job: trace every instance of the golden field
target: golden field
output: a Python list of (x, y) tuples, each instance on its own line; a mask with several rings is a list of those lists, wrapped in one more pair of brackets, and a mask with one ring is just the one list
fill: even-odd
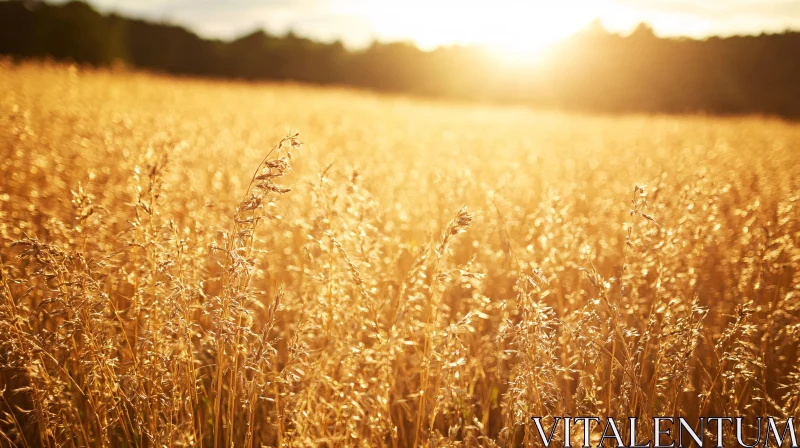
[(315, 87), (194, 80), (45, 64), (0, 62), (0, 391), (0, 445), (32, 446), (539, 446), (530, 416), (590, 415), (651, 418), (655, 416), (794, 416), (800, 414), (800, 203), (800, 124), (758, 117), (600, 116), (431, 101)]

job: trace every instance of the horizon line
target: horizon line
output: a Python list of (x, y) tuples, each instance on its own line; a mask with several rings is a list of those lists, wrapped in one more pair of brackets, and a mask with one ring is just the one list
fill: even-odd
[[(329, 39), (312, 36), (295, 29), (296, 25), (285, 30), (274, 30), (265, 24), (249, 27), (228, 36), (217, 35), (203, 32), (192, 25), (178, 19), (167, 17), (161, 18), (119, 10), (115, 8), (102, 8), (90, 0), (0, 0), (10, 2), (20, 2), (30, 9), (29, 4), (62, 7), (71, 3), (85, 4), (97, 13), (106, 17), (116, 16), (130, 20), (135, 20), (153, 24), (180, 28), (203, 40), (230, 43), (261, 32), (270, 37), (283, 38), (295, 37), (317, 43), (331, 45), (339, 43), (347, 50), (356, 52), (366, 50), (375, 45), (403, 44), (412, 46), (422, 52), (434, 52), (441, 49), (459, 48), (485, 50), (493, 48), (492, 44), (475, 42), (456, 42), (433, 45), (421, 45), (412, 38), (383, 38), (377, 35), (361, 44), (349, 44), (343, 36)], [(626, 31), (608, 29), (601, 16), (594, 19), (571, 33), (550, 43), (547, 47), (554, 47), (598, 26), (606, 35), (624, 38), (630, 37), (642, 26), (648, 28), (656, 38), (664, 40), (677, 40), (701, 42), (716, 39), (742, 38), (800, 33), (800, 27), (787, 26), (780, 30), (766, 28), (758, 32), (735, 31), (728, 33), (714, 33), (703, 36), (695, 36), (688, 34), (658, 32), (650, 21), (642, 20)]]

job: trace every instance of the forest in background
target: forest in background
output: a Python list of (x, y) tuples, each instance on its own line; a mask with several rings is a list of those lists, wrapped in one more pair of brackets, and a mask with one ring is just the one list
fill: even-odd
[(260, 30), (230, 41), (204, 39), (183, 27), (100, 13), (82, 1), (59, 5), (14, 1), (0, 1), (0, 53), (17, 59), (50, 57), (103, 67), (117, 63), (157, 72), (205, 77), (284, 81), (347, 86), (423, 96), (506, 102), (581, 111), (741, 114), (764, 114), (800, 118), (800, 31), (752, 36), (714, 37), (702, 40), (683, 38), (659, 38), (644, 24), (627, 36), (609, 33), (596, 23), (555, 46), (541, 64), (524, 66), (502, 65), (477, 47), (454, 46), (424, 52), (410, 43), (375, 43), (362, 50), (349, 50), (340, 42), (324, 43), (294, 35), (276, 36)]

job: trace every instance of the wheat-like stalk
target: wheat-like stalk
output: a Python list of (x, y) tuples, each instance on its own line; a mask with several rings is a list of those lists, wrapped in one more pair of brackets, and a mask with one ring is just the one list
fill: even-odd
[[(41, 447), (269, 446), (286, 447), (539, 446), (530, 418), (587, 415), (640, 418), (639, 433), (651, 432), (653, 416), (744, 416), (746, 441), (756, 439), (756, 416), (790, 417), (800, 411), (800, 374), (795, 361), (800, 350), (800, 212), (796, 149), (800, 126), (768, 118), (656, 117), (608, 117), (377, 97), (370, 94), (310, 87), (217, 82), (6, 60), (0, 62), (0, 289), (0, 446)], [(298, 158), (299, 138), (293, 131), (270, 150), (273, 128), (285, 123), (300, 127), (309, 143)], [(582, 431), (576, 429), (572, 446), (582, 443)], [(602, 430), (592, 427), (593, 444)]]

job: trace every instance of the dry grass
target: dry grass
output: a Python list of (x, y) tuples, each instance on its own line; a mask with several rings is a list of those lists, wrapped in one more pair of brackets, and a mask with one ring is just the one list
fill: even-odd
[[(611, 415), (616, 417), (666, 415), (791, 416), (800, 413), (800, 273), (798, 181), (800, 126), (769, 119), (685, 117), (593, 117), (418, 101), (335, 90), (183, 80), (37, 64), (16, 66), (0, 64), (0, 273), (0, 445), (63, 446), (517, 446), (538, 440), (528, 418), (534, 415)], [(293, 132), (269, 153), (287, 127), (303, 130), (303, 147)]]

